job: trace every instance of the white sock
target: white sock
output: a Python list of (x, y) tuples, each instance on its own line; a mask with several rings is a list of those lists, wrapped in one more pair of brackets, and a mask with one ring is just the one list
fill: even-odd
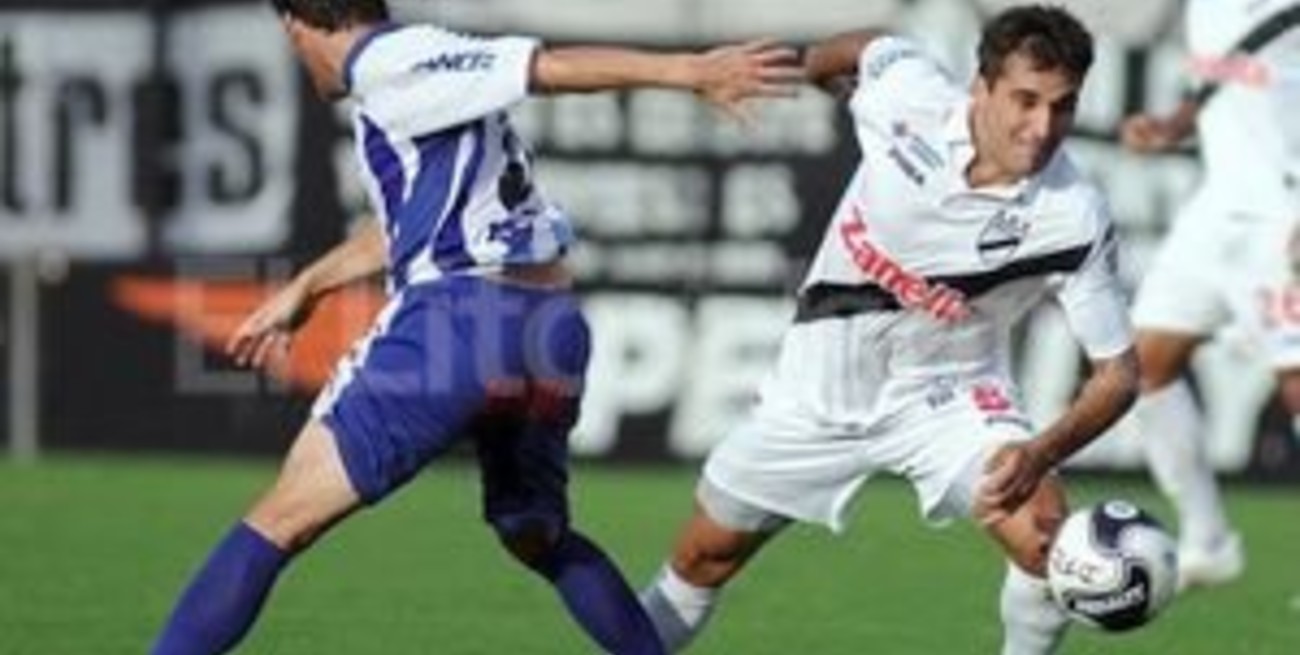
[(1004, 631), (1004, 642), (1002, 655), (1047, 655), (1054, 652), (1064, 636), (1068, 623), (1068, 617), (1051, 599), (1046, 580), (1030, 575), (1009, 561), (1000, 599), (1000, 608)]
[(1218, 542), (1230, 530), (1214, 473), (1206, 458), (1200, 410), (1186, 382), (1179, 381), (1142, 397), (1137, 407), (1140, 435), (1149, 467), (1158, 486), (1173, 504), (1178, 515), (1181, 543), (1198, 547), (1208, 547)]
[(640, 601), (654, 624), (667, 653), (676, 653), (684, 649), (702, 629), (711, 615), (720, 592), (716, 589), (696, 586), (680, 577), (669, 564), (665, 564), (653, 582), (640, 593)]

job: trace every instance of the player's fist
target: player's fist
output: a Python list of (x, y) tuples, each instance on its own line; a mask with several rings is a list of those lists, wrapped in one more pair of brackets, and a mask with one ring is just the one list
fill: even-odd
[(276, 292), (248, 316), (235, 331), (227, 345), (226, 351), (239, 366), (261, 367), (267, 362), (269, 357), (287, 352), (293, 332), (305, 323), (314, 307), (314, 300), (306, 285), (298, 280), (294, 280)]
[(985, 477), (977, 491), (974, 506), (974, 514), (977, 520), (984, 525), (993, 525), (1010, 517), (1034, 494), (1048, 469), (1044, 461), (1028, 443), (1011, 443), (1001, 447), (990, 456), (985, 465)]
[(1146, 154), (1168, 151), (1178, 145), (1185, 136), (1179, 128), (1172, 122), (1150, 114), (1137, 114), (1126, 119), (1121, 128), (1121, 141), (1126, 148), (1135, 152)]

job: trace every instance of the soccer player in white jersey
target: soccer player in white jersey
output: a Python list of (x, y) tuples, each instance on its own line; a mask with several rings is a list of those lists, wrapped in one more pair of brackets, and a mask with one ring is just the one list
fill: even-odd
[[(696, 491), (696, 507), (663, 570), (641, 596), (670, 652), (680, 650), (701, 629), (726, 585), (764, 544), (792, 521), (819, 523), (841, 532), (845, 510), (867, 478), (887, 472), (905, 477), (914, 485), (923, 515), (933, 522), (966, 515), (983, 526), (1009, 559), (1001, 600), (1007, 655), (1051, 653), (1066, 628), (1066, 617), (1050, 600), (1044, 578), (1048, 545), (1068, 509), (1056, 468), (1125, 413), (1137, 395), (1137, 365), (1124, 297), (1114, 269), (1115, 236), (1104, 200), (1059, 147), (1072, 123), (1079, 94), (1093, 56), (1091, 35), (1070, 15), (1057, 7), (1027, 6), (1001, 12), (984, 30), (979, 48), (979, 74), (968, 90), (908, 39), (863, 32), (840, 35), (807, 49), (804, 60), (810, 80), (845, 92), (862, 154), (798, 295), (796, 314), (753, 413), (711, 452)], [(1092, 373), (1067, 413), (1037, 433), (1027, 417), (1010, 370), (1010, 329), (1027, 311), (1047, 297), (1059, 302), (1069, 326), (1092, 362)]]
[(1190, 0), (1186, 6), (1185, 31), (1197, 86), (1173, 112), (1164, 116), (1144, 114), (1131, 117), (1122, 128), (1125, 144), (1142, 153), (1172, 149), (1197, 130), (1205, 169), (1199, 189), (1183, 208), (1141, 284), (1134, 310), (1143, 393), (1138, 412), (1149, 466), (1160, 488), (1174, 503), (1180, 524), (1180, 586), (1211, 585), (1230, 581), (1241, 574), (1245, 560), (1240, 536), (1231, 528), (1205, 450), (1200, 412), (1183, 376), (1196, 349), (1232, 319), (1247, 327), (1267, 363), (1277, 372), (1281, 399), (1292, 416), (1300, 417), (1300, 236), (1300, 120), (1300, 3), (1295, 0)]
[(574, 237), (569, 219), (533, 185), (528, 152), (504, 111), (529, 94), (660, 86), (691, 91), (726, 111), (739, 111), (745, 98), (785, 94), (802, 75), (792, 51), (758, 42), (701, 53), (650, 53), (607, 47), (547, 49), (529, 37), (469, 38), (432, 26), (390, 24), (384, 0), (274, 0), (285, 30), (319, 93), (354, 99), (358, 154), (379, 219), (300, 274), (239, 327), (230, 348), (240, 362), (257, 365), (283, 344), (320, 296), (348, 282), (386, 269), (392, 297), (370, 332), (340, 364), (291, 449), (277, 481), (223, 539), (182, 595), (152, 652), (156, 655), (207, 655), (232, 650), (250, 627), (282, 568), (336, 522), (399, 488), (461, 437), (473, 438), (483, 475), (484, 515), (511, 554), (552, 584), (577, 624), (605, 651), (623, 655), (663, 653), (655, 630), (618, 570), (599, 548), (570, 526), (567, 497), (567, 435), (576, 418), (589, 349), (587, 328), (561, 260)]

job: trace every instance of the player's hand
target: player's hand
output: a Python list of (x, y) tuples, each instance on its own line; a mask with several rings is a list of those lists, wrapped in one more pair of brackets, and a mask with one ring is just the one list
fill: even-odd
[(293, 333), (306, 321), (314, 307), (314, 299), (304, 283), (295, 280), (279, 290), (248, 316), (236, 330), (227, 345), (226, 352), (239, 366), (262, 367), (272, 355), (280, 356), (287, 353)]
[(1144, 154), (1153, 154), (1171, 150), (1180, 143), (1184, 135), (1169, 121), (1151, 114), (1137, 114), (1126, 119), (1121, 128), (1121, 141), (1125, 147), (1132, 151)]
[(745, 109), (745, 102), (750, 99), (768, 97), (790, 97), (796, 95), (798, 85), (805, 81), (805, 71), (798, 61), (798, 54), (793, 48), (782, 46), (771, 40), (755, 40), (746, 43), (717, 47), (702, 54), (698, 60), (696, 92), (705, 100), (726, 114), (742, 122), (749, 122), (750, 118)]
[(1001, 446), (988, 460), (985, 467), (985, 477), (977, 492), (974, 507), (974, 515), (981, 524), (988, 526), (996, 524), (1008, 518), (1033, 496), (1049, 468), (1029, 443), (1014, 443)]

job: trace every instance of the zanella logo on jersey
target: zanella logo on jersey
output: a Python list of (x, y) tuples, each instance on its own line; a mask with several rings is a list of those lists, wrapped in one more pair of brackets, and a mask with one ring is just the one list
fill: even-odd
[(423, 61), (415, 65), (416, 70), (436, 73), (441, 72), (469, 72), (487, 70), (491, 68), (496, 60), (493, 52), (486, 50), (472, 50), (470, 51), (441, 53), (435, 57)]
[(963, 293), (942, 284), (933, 283), (921, 276), (907, 270), (867, 238), (868, 227), (858, 207), (852, 207), (852, 217), (842, 224), (840, 230), (841, 237), (853, 260), (862, 273), (896, 298), (903, 308), (921, 310), (939, 320), (947, 322), (959, 321), (970, 316)]

